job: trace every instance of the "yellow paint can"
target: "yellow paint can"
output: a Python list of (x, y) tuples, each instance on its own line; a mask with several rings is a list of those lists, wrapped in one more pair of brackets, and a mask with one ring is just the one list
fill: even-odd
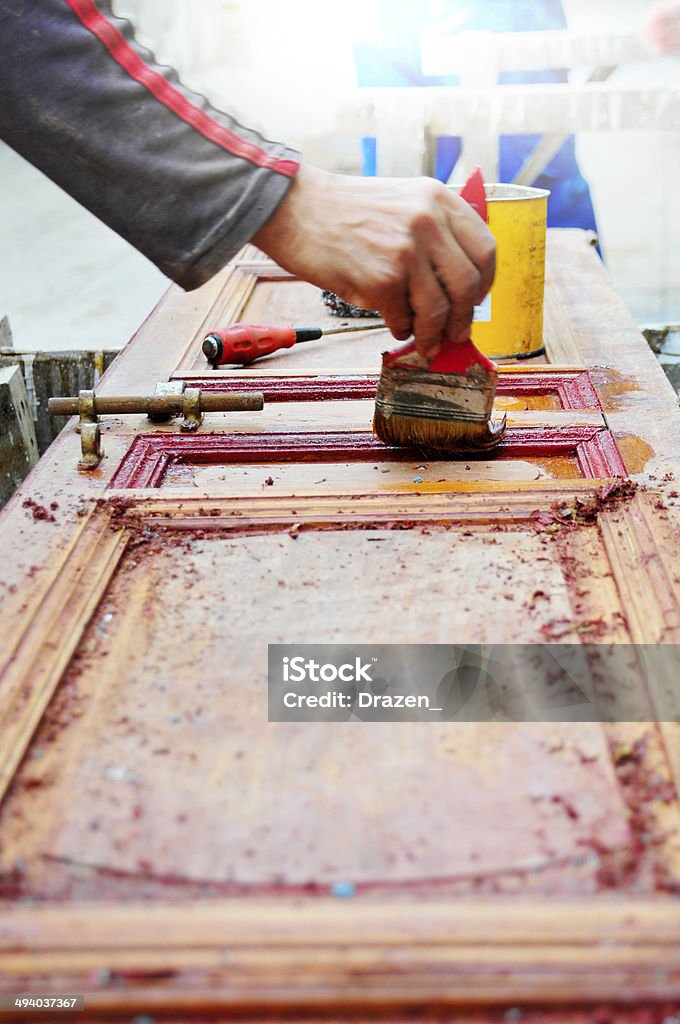
[(486, 189), (490, 229), (496, 240), (497, 252), (496, 276), (490, 293), (476, 310), (472, 330), (472, 340), (483, 353), (493, 358), (524, 356), (537, 352), (543, 348), (543, 312), (547, 202), (549, 194), (547, 190), (509, 184), (487, 184)]

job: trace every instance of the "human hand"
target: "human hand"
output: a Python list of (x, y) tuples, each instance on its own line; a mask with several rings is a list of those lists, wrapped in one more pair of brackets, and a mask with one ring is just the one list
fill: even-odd
[(283, 201), (252, 241), (266, 253), (294, 275), (336, 293), (351, 304), (380, 311), (395, 338), (404, 341), (413, 334), (418, 352), (430, 361), (438, 354), (444, 335), (453, 341), (464, 341), (468, 335), (474, 306), (481, 301), (491, 287), (495, 269), (495, 244), (492, 235), (478, 214), (452, 190), (431, 178), (400, 179), (355, 177), (329, 173), (304, 163)]
[(662, 55), (680, 54), (680, 3), (674, 1), (670, 2), (665, 2), (656, 5), (647, 17), (645, 27), (645, 35), (655, 50)]

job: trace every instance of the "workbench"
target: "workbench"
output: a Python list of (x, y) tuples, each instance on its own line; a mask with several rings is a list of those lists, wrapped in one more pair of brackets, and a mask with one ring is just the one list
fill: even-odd
[(173, 287), (113, 363), (96, 389), (99, 396), (157, 396), (157, 382), (196, 429), (197, 395), (264, 393), (263, 411), (208, 412), (198, 429), (182, 430), (182, 418), (152, 422), (143, 414), (92, 416), (92, 399), (81, 400), (81, 434), (72, 419), (0, 516), (4, 577), (0, 586), (4, 644), (0, 655), (0, 992), (87, 992), (88, 1021), (150, 1013), (155, 1020), (293, 1019), (302, 1008), (313, 1021), (404, 1019), (415, 1008), (424, 1020), (507, 1020), (506, 1011), (522, 1007), (524, 1020), (590, 1021), (590, 1008), (610, 1004), (627, 1021), (630, 1007), (680, 1004), (680, 812), (674, 786), (680, 781), (677, 672), (662, 673), (641, 696), (646, 720), (637, 722), (268, 723), (266, 646), (273, 643), (563, 643), (674, 645), (680, 642), (678, 401), (583, 231), (549, 231), (545, 313), (546, 362), (502, 366), (496, 408), (508, 415), (507, 437), (494, 457), (426, 460), (420, 454), (388, 449), (370, 434), (379, 356), (390, 336), (378, 331), (326, 338), (241, 369), (209, 368), (200, 348), (204, 333), (233, 321), (326, 325), (333, 323), (316, 288), (292, 279), (252, 247), (193, 294)]

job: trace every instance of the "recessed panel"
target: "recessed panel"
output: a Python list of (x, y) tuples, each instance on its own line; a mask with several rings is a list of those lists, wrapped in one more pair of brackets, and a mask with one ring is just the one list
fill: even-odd
[(38, 847), (34, 854), (109, 873), (267, 888), (346, 883), (382, 886), (558, 868), (577, 859), (585, 886), (597, 868), (586, 853), (595, 841), (600, 849), (622, 849), (630, 841), (629, 827), (601, 728), (598, 724), (520, 723), (267, 723), (266, 669), (268, 643), (451, 643), (474, 635), (482, 642), (519, 642), (542, 638), (541, 625), (570, 617), (573, 564), (565, 571), (555, 545), (527, 523), (496, 534), (492, 528), (450, 529), (434, 525), (408, 529), (288, 530), (256, 535), (191, 534), (162, 530), (129, 550), (89, 626), (61, 687), (69, 700), (34, 742), (44, 756), (28, 760), (23, 778), (34, 775), (32, 813), (40, 828), (28, 828), (8, 811), (10, 846)]
[(277, 481), (302, 492), (321, 481), (329, 492), (334, 485), (382, 490), (384, 486), (424, 485), (437, 488), (469, 481), (526, 482), (626, 476), (626, 470), (611, 434), (597, 425), (558, 428), (509, 427), (499, 445), (490, 453), (465, 453), (449, 458), (384, 444), (367, 430), (279, 431), (266, 434), (241, 432), (199, 435), (155, 434), (137, 435), (111, 481), (113, 487), (176, 486), (205, 487), (207, 483), (221, 483), (240, 494), (239, 487), (272, 486)]
[(497, 483), (501, 486), (519, 482), (525, 483), (543, 480), (576, 479), (581, 476), (576, 457), (557, 459), (475, 461), (410, 462), (388, 462), (380, 464), (357, 462), (310, 464), (273, 464), (265, 462), (255, 465), (205, 465), (170, 462), (160, 484), (161, 488), (194, 488), (207, 495), (237, 493), (250, 496), (263, 493), (308, 494), (320, 489), (369, 491), (373, 493), (410, 490), (417, 492), (438, 491), (475, 481)]

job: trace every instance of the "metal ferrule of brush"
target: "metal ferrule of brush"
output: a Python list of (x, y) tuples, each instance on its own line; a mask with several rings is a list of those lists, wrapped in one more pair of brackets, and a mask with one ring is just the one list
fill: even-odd
[(466, 376), (403, 368), (398, 366), (383, 366), (381, 384), (376, 399), (376, 410), (385, 417), (400, 416), (483, 424), (489, 420), (492, 411), (496, 381), (486, 372), (479, 374), (470, 371)]

